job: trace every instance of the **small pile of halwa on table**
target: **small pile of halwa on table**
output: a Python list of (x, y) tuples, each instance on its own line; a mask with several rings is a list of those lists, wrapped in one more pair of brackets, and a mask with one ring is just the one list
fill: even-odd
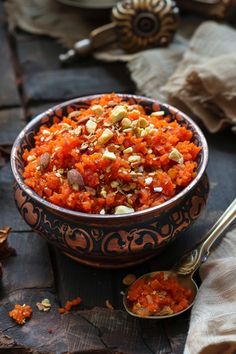
[(91, 101), (91, 105), (87, 108), (72, 112), (66, 117), (50, 126), (42, 125), (35, 137), (35, 147), (30, 150), (25, 150), (23, 156), (25, 163), (25, 169), (23, 175), (25, 184), (33, 189), (39, 196), (56, 205), (76, 211), (99, 214), (120, 214), (138, 211), (161, 204), (175, 195), (192, 181), (196, 175), (197, 163), (197, 157), (201, 149), (192, 142), (192, 132), (185, 126), (178, 123), (163, 111), (154, 112), (148, 116), (141, 105), (129, 103), (115, 94), (107, 94)]

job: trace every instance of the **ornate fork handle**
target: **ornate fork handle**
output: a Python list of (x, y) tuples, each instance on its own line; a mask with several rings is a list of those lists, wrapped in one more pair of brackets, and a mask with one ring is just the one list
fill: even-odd
[(194, 272), (199, 268), (202, 263), (206, 261), (210, 253), (211, 248), (215, 241), (219, 238), (222, 233), (230, 224), (234, 220), (236, 216), (236, 198), (234, 200), (218, 220), (208, 232), (205, 239), (193, 250), (188, 253), (182, 257), (180, 261), (174, 266), (175, 270), (178, 274), (185, 275), (190, 274)]

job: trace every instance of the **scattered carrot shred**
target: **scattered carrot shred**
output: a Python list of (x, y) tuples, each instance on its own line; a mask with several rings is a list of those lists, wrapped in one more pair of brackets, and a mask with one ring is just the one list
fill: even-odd
[(145, 277), (140, 279), (131, 286), (128, 292), (127, 297), (131, 311), (136, 314), (143, 317), (147, 316), (158, 315), (170, 315), (179, 312), (183, 310), (189, 306), (192, 295), (192, 290), (182, 287), (176, 278), (172, 276), (165, 277), (164, 273), (161, 272), (152, 277)]
[(9, 312), (9, 316), (16, 321), (17, 324), (24, 325), (26, 321), (26, 318), (30, 318), (32, 314), (32, 308), (28, 305), (22, 305), (16, 304), (14, 308), (14, 309)]
[(79, 305), (81, 303), (81, 299), (82, 298), (78, 297), (72, 300), (68, 300), (65, 305), (64, 307), (58, 308), (58, 312), (61, 314), (63, 314), (67, 312), (70, 312), (72, 308), (73, 307)]

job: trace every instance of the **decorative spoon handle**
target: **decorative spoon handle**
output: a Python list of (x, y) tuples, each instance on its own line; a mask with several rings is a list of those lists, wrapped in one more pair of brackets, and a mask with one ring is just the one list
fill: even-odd
[(215, 241), (219, 238), (222, 233), (230, 224), (234, 220), (236, 216), (236, 198), (233, 201), (222, 215), (209, 231), (207, 234), (205, 239), (199, 244), (197, 248), (191, 251), (181, 258), (180, 262), (175, 266), (175, 271), (179, 274), (185, 275), (190, 274), (194, 272), (199, 268), (202, 263), (206, 261), (210, 253), (211, 248)]

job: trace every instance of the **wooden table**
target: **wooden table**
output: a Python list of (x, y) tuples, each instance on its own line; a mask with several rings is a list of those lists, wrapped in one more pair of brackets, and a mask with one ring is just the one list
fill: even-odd
[[(0, 1), (0, 55), (1, 59), (0, 72), (0, 150), (5, 157), (0, 173), (0, 228), (6, 225), (12, 226), (12, 232), (9, 239), (10, 243), (17, 250), (17, 256), (3, 261), (4, 271), (0, 293), (1, 298), (0, 315), (0, 353), (120, 353), (131, 354), (172, 353), (177, 354), (183, 352), (190, 318), (190, 312), (168, 320), (154, 321), (134, 319), (125, 313), (122, 304), (122, 278), (129, 272), (139, 276), (147, 271), (170, 267), (185, 251), (190, 249), (203, 238), (204, 234), (217, 219), (234, 197), (236, 184), (235, 135), (228, 131), (213, 135), (205, 133), (210, 147), (210, 157), (208, 171), (210, 182), (210, 193), (207, 206), (200, 218), (188, 232), (184, 233), (161, 255), (149, 262), (132, 269), (114, 270), (98, 270), (81, 265), (67, 258), (57, 250), (51, 247), (41, 238), (29, 229), (16, 210), (12, 195), (12, 183), (13, 179), (10, 167), (8, 151), (21, 127), (37, 113), (56, 103), (73, 97), (100, 92), (134, 92), (134, 88), (124, 64), (104, 64), (91, 59), (85, 60), (66, 68), (62, 69), (58, 60), (58, 55), (63, 49), (53, 40), (45, 37), (35, 36), (20, 32), (13, 36), (7, 32), (2, 3)], [(33, 307), (33, 317), (25, 326), (19, 327), (7, 316), (14, 303), (27, 303)], [(56, 308), (79, 295), (82, 299), (80, 310), (63, 315), (59, 314)], [(38, 312), (35, 303), (49, 297), (53, 307), (49, 313)], [(114, 310), (108, 309), (105, 304), (107, 299), (114, 306)]]

